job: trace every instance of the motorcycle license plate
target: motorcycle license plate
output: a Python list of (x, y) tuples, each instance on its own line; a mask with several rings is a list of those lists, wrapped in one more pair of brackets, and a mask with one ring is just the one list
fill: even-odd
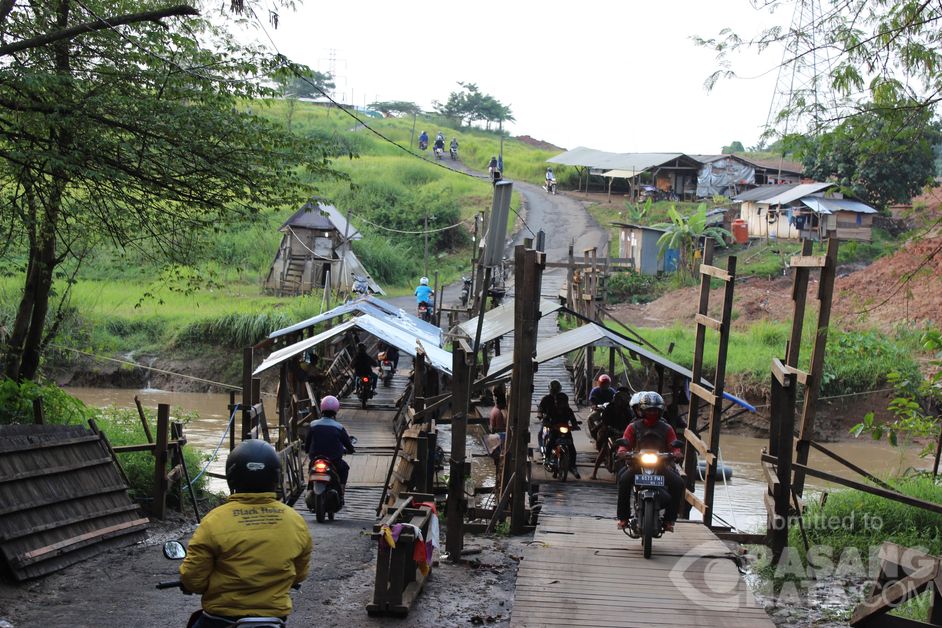
[(663, 487), (665, 486), (665, 477), (662, 475), (645, 475), (639, 474), (635, 476), (635, 484), (638, 486)]
[(322, 481), (329, 482), (331, 479), (329, 475), (325, 474), (314, 474), (310, 476), (310, 480), (317, 481)]

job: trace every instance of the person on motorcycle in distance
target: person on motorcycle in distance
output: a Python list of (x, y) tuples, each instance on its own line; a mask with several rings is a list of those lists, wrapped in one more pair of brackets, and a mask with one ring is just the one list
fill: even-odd
[(377, 375), (374, 369), (379, 366), (378, 362), (371, 356), (367, 352), (365, 344), (361, 342), (357, 346), (357, 351), (353, 358), (352, 363), (355, 376), (359, 379), (365, 377), (369, 377), (370, 393), (375, 392), (377, 379)]
[(181, 587), (185, 591), (201, 594), (201, 608), (191, 619), (191, 624), (199, 628), (225, 628), (241, 618), (264, 616), (286, 618), (293, 611), (289, 588), (307, 579), (312, 548), (312, 540), (306, 524), (298, 512), (277, 499), (276, 490), (279, 480), (280, 460), (274, 448), (263, 440), (243, 441), (229, 453), (225, 466), (226, 478), (231, 494), (227, 502), (211, 510), (196, 529), (188, 546), (187, 554), (179, 570)]
[(458, 151), (458, 143), (457, 139), (453, 137), (451, 140), (450, 145), (450, 149), (454, 151)]
[(415, 290), (415, 295), (417, 299), (417, 306), (423, 303), (428, 304), (431, 308), (432, 302), (432, 298), (434, 294), (434, 290), (428, 285), (429, 281), (428, 277), (421, 277), (419, 285)]
[[(641, 394), (638, 406), (642, 418), (634, 420), (625, 430), (623, 436), (629, 446), (620, 446), (617, 454), (619, 458), (625, 458), (628, 454), (644, 450), (652, 450), (662, 453), (672, 453), (675, 463), (683, 459), (683, 453), (680, 448), (673, 446), (677, 438), (675, 431), (663, 417), (665, 403), (661, 395), (655, 392), (648, 391)], [(665, 508), (665, 529), (672, 532), (685, 491), (685, 484), (673, 464), (667, 464), (662, 470), (665, 477), (666, 488), (671, 497)], [(630, 499), (634, 483), (635, 469), (630, 464), (620, 471), (618, 479), (617, 528), (622, 530), (629, 525)]]
[(385, 359), (391, 361), (393, 372), (397, 371), (400, 357), (398, 348), (392, 344), (383, 342), (380, 346), (380, 354), (385, 353)]
[[(542, 428), (538, 433), (539, 446), (543, 452), (550, 452), (554, 448), (556, 432), (551, 428), (556, 425), (567, 424), (571, 429), (578, 426), (578, 421), (568, 402), (568, 395), (562, 392), (562, 387), (559, 381), (551, 380), (549, 389), (549, 393), (542, 398), (538, 406), (538, 417), (542, 426), (550, 428), (548, 432), (548, 442), (544, 442), (543, 432)], [(571, 471), (575, 478), (580, 479), (580, 476), (575, 466), (575, 461), (573, 458)]]
[[(604, 463), (608, 469), (611, 451), (608, 447), (610, 439), (620, 438), (626, 428), (632, 421), (634, 417), (631, 405), (635, 399), (639, 397), (639, 393), (632, 394), (630, 388), (622, 386), (616, 390), (611, 402), (601, 411), (594, 436), (598, 453), (593, 470), (592, 479), (598, 479), (597, 474), (599, 467)], [(609, 469), (614, 473), (617, 469)]]
[(355, 450), (350, 437), (343, 425), (336, 420), (336, 415), (340, 407), (339, 399), (331, 395), (323, 397), (320, 406), (321, 418), (311, 423), (305, 444), (305, 448), (311, 461), (320, 458), (327, 458), (338, 474), (341, 486), (340, 495), (342, 500), (344, 495), (350, 467), (343, 459), (343, 454), (354, 454)]
[(602, 410), (600, 406), (611, 402), (615, 395), (615, 391), (611, 384), (611, 377), (603, 373), (597, 379), (598, 385), (592, 388), (589, 394), (589, 404), (592, 409), (592, 413), (588, 419), (590, 430), (590, 434), (592, 438), (597, 440), (597, 430), (601, 422), (601, 414)]
[(545, 180), (547, 189), (549, 189), (551, 184), (555, 182), (555, 177), (552, 168), (548, 167), (545, 174)]
[(434, 144), (434, 149), (444, 151), (445, 140), (443, 135), (440, 131), (436, 137)]
[(428, 134), (423, 130), (419, 137), (419, 146), (423, 151), (428, 144)]

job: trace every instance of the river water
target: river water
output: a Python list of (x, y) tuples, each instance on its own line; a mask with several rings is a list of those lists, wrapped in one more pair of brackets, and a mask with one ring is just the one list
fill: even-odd
[[(766, 487), (759, 460), (760, 452), (769, 442), (764, 439), (725, 434), (721, 438), (720, 462), (733, 468), (733, 476), (729, 482), (718, 481), (715, 492), (715, 513), (718, 518), (743, 531), (759, 531), (766, 525), (763, 497)], [(189, 442), (207, 453), (214, 451), (221, 441), (228, 418), (229, 396), (224, 394), (172, 392), (151, 389), (141, 390), (90, 388), (68, 388), (68, 392), (91, 406), (133, 408), (135, 395), (139, 396), (146, 409), (155, 409), (158, 403), (170, 403), (172, 415), (181, 412), (197, 414), (199, 418), (188, 423), (186, 433)], [(850, 461), (878, 476), (897, 474), (910, 467), (919, 469), (930, 468), (931, 460), (918, 457), (918, 448), (893, 448), (883, 442), (862, 439), (830, 443), (829, 448)], [(816, 468), (851, 478), (856, 476), (835, 461), (812, 449), (809, 463)], [(474, 466), (475, 479), (480, 485), (493, 484), (492, 466), (487, 458), (476, 458)], [(814, 494), (832, 487), (828, 484), (808, 477), (806, 499), (814, 499)], [(475, 431), (469, 430), (469, 455), (484, 453)], [(220, 449), (220, 455), (209, 467), (210, 471), (223, 472), (226, 445)], [(212, 480), (211, 487), (215, 490), (225, 490), (224, 481)], [(439, 436), (446, 449), (449, 438), (446, 427)], [(697, 493), (702, 498), (702, 484), (698, 483)], [(698, 515), (694, 509), (690, 516)]]

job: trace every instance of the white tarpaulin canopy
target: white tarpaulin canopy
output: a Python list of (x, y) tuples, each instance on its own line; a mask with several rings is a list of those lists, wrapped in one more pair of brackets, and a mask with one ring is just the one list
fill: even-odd
[(275, 338), (288, 334), (300, 331), (322, 322), (347, 314), (357, 312), (373, 316), (414, 335), (422, 340), (424, 345), (442, 346), (442, 333), (438, 327), (419, 318), (399, 308), (394, 307), (379, 299), (369, 296), (365, 296), (353, 301), (345, 303), (323, 313), (290, 326), (271, 333), (268, 338)]
[[(482, 344), (512, 332), (514, 328), (514, 304), (512, 299), (506, 303), (485, 313), (480, 341)], [(560, 303), (541, 298), (539, 305), (539, 316), (542, 317), (561, 308)], [(476, 317), (457, 325), (469, 338), (474, 339), (477, 329), (478, 317)]]
[[(561, 333), (556, 336), (539, 340), (536, 349), (536, 363), (543, 363), (585, 346), (620, 347), (628, 350), (632, 353), (662, 366), (690, 380), (693, 374), (690, 370), (632, 342), (604, 327), (594, 323), (589, 323), (580, 327)], [(513, 367), (513, 355), (512, 351), (496, 357), (491, 361), (487, 378), (492, 378)], [(755, 412), (754, 408), (743, 400), (724, 392), (723, 397)], [(712, 383), (704, 379), (701, 383), (709, 389), (713, 388)]]
[[(417, 353), (417, 344), (422, 340), (414, 335), (369, 314), (364, 314), (314, 336), (283, 348), (270, 354), (252, 374), (256, 375), (282, 363), (291, 358), (301, 354), (305, 351), (345, 332), (352, 327), (358, 328), (392, 345), (414, 357)], [(451, 353), (437, 346), (423, 342), (422, 346), (432, 367), (451, 375), (452, 358)]]

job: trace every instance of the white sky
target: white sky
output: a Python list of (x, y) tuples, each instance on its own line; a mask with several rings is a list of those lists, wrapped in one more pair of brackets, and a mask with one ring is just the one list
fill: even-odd
[[(335, 51), (337, 96), (358, 105), (378, 100), (409, 100), (427, 109), (459, 88), (456, 81), (475, 82), (485, 92), (510, 105), (517, 120), (509, 129), (513, 134), (526, 134), (570, 149), (578, 145), (618, 152), (657, 152), (718, 153), (723, 145), (738, 139), (748, 146), (756, 142), (767, 116), (777, 74), (774, 70), (760, 78), (723, 80), (708, 94), (703, 81), (717, 66), (711, 51), (694, 46), (691, 36), (713, 37), (726, 26), (747, 37), (776, 22), (787, 25), (792, 11), (756, 11), (747, 0), (660, 0), (598, 0), (588, 3), (549, 1), (474, 2), (450, 0), (327, 2), (323, 0), (304, 0), (295, 13), (282, 13), (278, 30), (268, 29), (282, 54), (321, 71), (330, 71), (331, 50)], [(757, 75), (774, 68), (781, 58), (781, 49), (771, 49), (764, 55), (737, 59), (734, 68), (741, 76)]]

